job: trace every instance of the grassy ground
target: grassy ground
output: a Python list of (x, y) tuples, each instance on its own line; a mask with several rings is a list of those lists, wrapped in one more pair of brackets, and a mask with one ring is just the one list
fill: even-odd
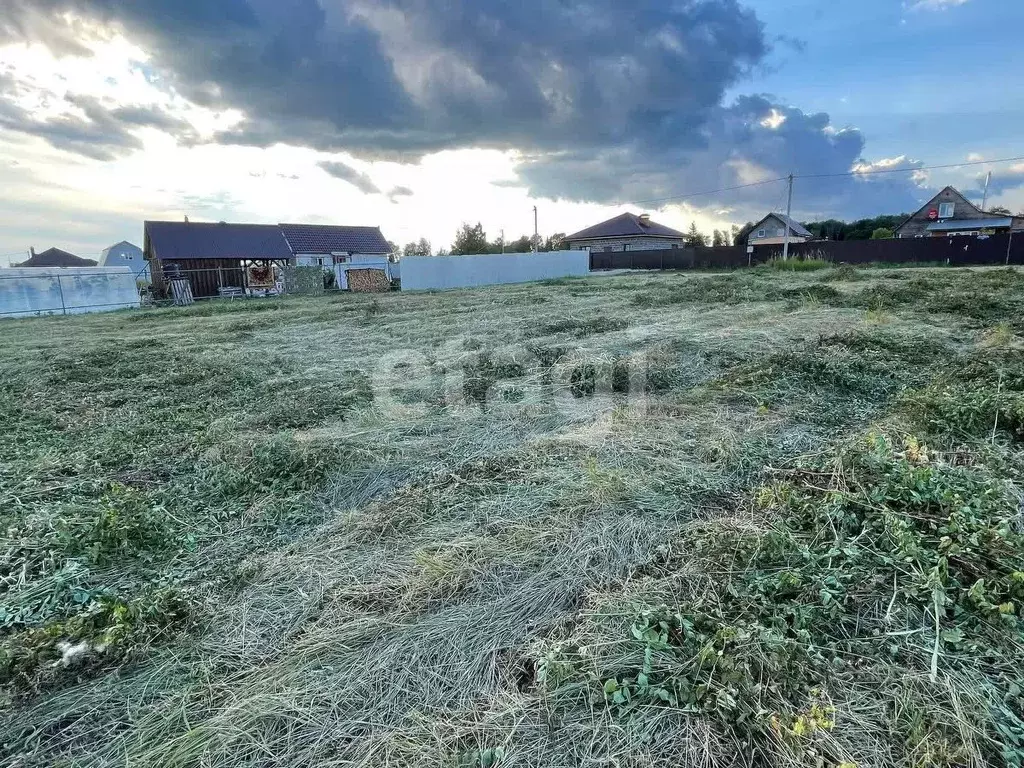
[(16, 766), (616, 766), (1020, 766), (1024, 751), (1020, 673), (1024, 657), (1018, 613), (1024, 590), (1021, 481), (1024, 429), (1024, 273), (1007, 270), (857, 270), (845, 267), (801, 273), (764, 269), (741, 273), (623, 275), (441, 294), (203, 304), (189, 309), (4, 322), (0, 346), (0, 524), (0, 757)]

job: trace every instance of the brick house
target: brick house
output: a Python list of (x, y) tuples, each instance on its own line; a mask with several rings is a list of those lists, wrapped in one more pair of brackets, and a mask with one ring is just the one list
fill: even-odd
[(1024, 230), (1024, 217), (984, 212), (951, 186), (947, 186), (895, 230), (895, 238), (938, 237), (960, 235), (998, 234)]
[(566, 240), (571, 250), (587, 250), (597, 252), (606, 252), (636, 250), (652, 250), (678, 248), (683, 246), (686, 237), (683, 233), (652, 221), (647, 214), (638, 215), (630, 213), (625, 213), (568, 236)]

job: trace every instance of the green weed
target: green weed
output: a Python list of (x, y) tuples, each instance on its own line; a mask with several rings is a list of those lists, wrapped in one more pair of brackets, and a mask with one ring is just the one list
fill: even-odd
[(776, 258), (767, 263), (770, 268), (778, 271), (793, 272), (807, 272), (816, 271), (833, 267), (832, 263), (825, 260), (812, 258), (808, 259), (794, 258), (786, 259)]

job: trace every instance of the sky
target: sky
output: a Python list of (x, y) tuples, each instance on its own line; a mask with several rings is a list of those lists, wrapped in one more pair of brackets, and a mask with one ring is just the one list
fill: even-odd
[(1024, 161), (991, 162), (1024, 155), (1024, 81), (1019, 32), (1024, 26), (1022, 0), (859, 0), (855, 4), (800, 0), (241, 0), (0, 0), (0, 265), (23, 260), (29, 248), (59, 247), (88, 258), (121, 239), (141, 244), (145, 219), (376, 225), (398, 245), (424, 237), (436, 248), (448, 247), (461, 222), (482, 223), (491, 239), (532, 233), (535, 205), (541, 235), (573, 232), (627, 210), (652, 213), (662, 223), (684, 229), (694, 222), (706, 233), (786, 209), (786, 175), (795, 174), (793, 209), (797, 219), (852, 218), (915, 210), (948, 183), (979, 202), (990, 170), (989, 204), (1024, 210)]

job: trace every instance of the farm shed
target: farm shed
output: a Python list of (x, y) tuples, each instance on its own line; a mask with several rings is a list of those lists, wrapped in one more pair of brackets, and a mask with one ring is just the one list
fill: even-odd
[(167, 280), (176, 273), (187, 279), (191, 285), (193, 297), (200, 298), (245, 294), (257, 290), (270, 290), (274, 288), (274, 265), (282, 266), (291, 263), (292, 253), (279, 227), (275, 225), (149, 221), (144, 224), (144, 254), (151, 267), (154, 290), (160, 295), (167, 293)]
[(391, 248), (379, 227), (359, 226), (281, 224), (280, 228), (294, 256), (294, 264), (298, 266), (319, 266), (334, 274), (337, 287), (344, 290), (363, 291), (389, 290), (391, 280), (396, 277), (391, 260)]

